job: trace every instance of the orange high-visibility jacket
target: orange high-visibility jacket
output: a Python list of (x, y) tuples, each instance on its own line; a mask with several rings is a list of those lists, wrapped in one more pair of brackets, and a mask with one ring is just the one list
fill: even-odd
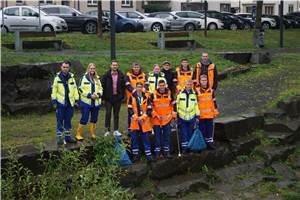
[[(141, 82), (144, 86), (146, 82), (146, 77), (145, 73), (142, 72), (138, 75), (133, 74), (132, 71), (130, 71), (126, 74), (129, 78), (129, 82), (124, 83), (127, 85), (125, 86), (130, 85), (135, 89), (136, 88), (136, 84), (137, 82)], [(131, 90), (130, 92), (127, 88), (126, 91), (127, 98), (128, 100), (131, 95), (132, 95)]]
[(128, 109), (132, 109), (133, 113), (133, 114), (131, 117), (131, 121), (129, 129), (132, 130), (139, 130), (142, 128), (143, 133), (144, 132), (148, 132), (152, 130), (152, 126), (151, 123), (150, 118), (147, 114), (147, 110), (152, 108), (148, 98), (144, 92), (143, 94), (143, 99), (140, 105), (139, 105), (136, 97), (131, 96), (128, 102)]
[(177, 78), (177, 83), (176, 92), (178, 93), (180, 91), (185, 88), (186, 81), (188, 80), (192, 80), (193, 78), (193, 69), (190, 65), (188, 68), (190, 70), (184, 71), (181, 70), (181, 68), (183, 67), (179, 66), (176, 68)]
[(163, 94), (159, 93), (158, 90), (155, 90), (153, 94), (152, 105), (152, 121), (151, 119), (152, 125), (156, 125), (163, 126), (169, 123), (171, 120), (176, 118), (176, 112), (174, 112), (174, 104), (177, 102), (173, 101), (172, 100), (171, 93), (169, 89), (166, 89), (166, 92)]
[(201, 88), (198, 92), (198, 96), (197, 94), (198, 100), (198, 106), (200, 113), (200, 119), (211, 119), (216, 117), (219, 113), (216, 107), (215, 101), (212, 90), (208, 88), (207, 90)]
[[(208, 83), (209, 89), (212, 89), (214, 82), (214, 73), (215, 65), (213, 63), (208, 66)], [(200, 77), (202, 65), (200, 62), (196, 64), (196, 87), (198, 91), (200, 87)]]

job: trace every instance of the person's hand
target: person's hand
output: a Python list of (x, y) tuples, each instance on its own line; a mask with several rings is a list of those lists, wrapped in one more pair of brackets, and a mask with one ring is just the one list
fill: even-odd
[(92, 94), (91, 97), (94, 101), (98, 96), (96, 94)]
[(57, 106), (57, 100), (52, 100), (52, 105), (55, 110), (56, 110)]

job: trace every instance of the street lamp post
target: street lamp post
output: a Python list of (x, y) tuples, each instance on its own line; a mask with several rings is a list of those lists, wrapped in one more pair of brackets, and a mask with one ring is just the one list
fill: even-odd
[(111, 60), (117, 59), (116, 58), (116, 49), (115, 45), (116, 47), (115, 40), (115, 2), (114, 0), (110, 0), (110, 28), (111, 44)]

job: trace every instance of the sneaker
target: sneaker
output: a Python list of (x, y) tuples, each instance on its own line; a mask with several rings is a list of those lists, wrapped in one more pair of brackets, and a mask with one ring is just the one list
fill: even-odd
[(122, 136), (122, 134), (117, 130), (113, 132), (114, 136)]
[(107, 132), (106, 131), (104, 135), (105, 137), (110, 135), (110, 132), (108, 131)]
[(64, 144), (64, 140), (62, 136), (57, 136), (57, 145), (63, 145)]
[(207, 149), (210, 150), (216, 150), (216, 147), (212, 144), (214, 143), (207, 143)]

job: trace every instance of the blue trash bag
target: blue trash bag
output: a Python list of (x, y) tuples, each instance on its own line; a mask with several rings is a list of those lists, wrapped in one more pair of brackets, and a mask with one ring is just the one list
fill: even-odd
[(192, 151), (195, 152), (200, 152), (202, 150), (206, 149), (207, 146), (204, 139), (202, 134), (200, 130), (199, 129), (195, 129), (195, 130), (188, 144), (188, 148)]
[(125, 166), (132, 165), (132, 161), (130, 159), (126, 150), (120, 141), (120, 140), (116, 138), (115, 150), (118, 155), (119, 160), (117, 161), (120, 166)]

